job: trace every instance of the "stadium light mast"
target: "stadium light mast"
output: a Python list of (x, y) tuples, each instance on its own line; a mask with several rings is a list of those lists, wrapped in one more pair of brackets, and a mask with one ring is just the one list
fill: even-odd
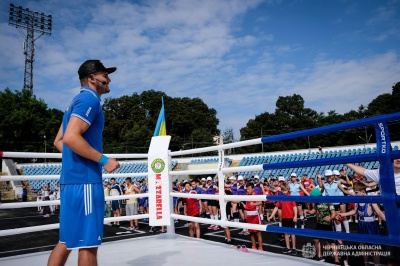
[[(18, 7), (11, 3), (9, 10), (9, 25), (16, 27), (20, 32), (25, 39), (24, 46), (25, 63), (24, 80), (24, 84), (23, 89), (29, 90), (32, 95), (33, 93), (33, 71), (34, 55), (35, 47), (34, 42), (43, 35), (51, 35), (52, 27), (52, 16), (37, 12), (38, 11), (31, 11), (27, 8)], [(41, 34), (35, 39), (35, 32)], [(26, 34), (21, 30), (26, 29)]]

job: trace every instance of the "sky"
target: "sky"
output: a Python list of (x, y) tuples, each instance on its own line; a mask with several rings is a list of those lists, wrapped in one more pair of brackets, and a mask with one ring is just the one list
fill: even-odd
[(9, 3), (53, 16), (53, 27), (51, 36), (42, 36), (35, 41), (35, 53), (33, 91), (37, 98), (43, 99), (49, 107), (63, 110), (80, 88), (77, 72), (80, 65), (87, 59), (100, 59), (106, 67), (117, 66), (117, 71), (111, 75), (111, 93), (102, 96), (115, 98), (149, 90), (163, 91), (170, 97), (197, 97), (216, 110), (221, 132), (233, 128), (235, 140), (240, 138), (239, 130), (251, 119), (264, 112), (274, 113), (278, 96), (301, 95), (305, 101), (305, 106), (323, 114), (333, 110), (341, 114), (367, 104), (383, 93), (391, 93), (393, 85), (400, 81), (400, 0), (207, 0), (148, 0), (144, 1), (102, 0), (91, 1), (79, 0), (15, 0), (11, 1), (1, 0), (0, 7), (0, 89), (21, 90), (23, 86), (25, 57), (23, 53), (24, 31), (8, 25)]

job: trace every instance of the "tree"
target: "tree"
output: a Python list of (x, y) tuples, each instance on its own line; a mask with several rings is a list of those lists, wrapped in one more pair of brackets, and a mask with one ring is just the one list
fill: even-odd
[(145, 91), (140, 94), (135, 93), (131, 96), (124, 96), (114, 99), (106, 99), (103, 108), (106, 120), (104, 134), (105, 150), (121, 150), (127, 152), (145, 152), (149, 146), (156, 124), (161, 106), (161, 97), (164, 97), (164, 103), (166, 120), (167, 134), (171, 136), (170, 150), (174, 150), (187, 149), (192, 147), (186, 143), (196, 142), (196, 148), (202, 143), (212, 144), (212, 136), (219, 133), (217, 127), (219, 122), (216, 116), (216, 110), (207, 106), (200, 98), (173, 98), (168, 96), (163, 92), (151, 90)]
[(234, 136), (234, 132), (232, 127), (228, 127), (230, 128), (226, 128), (222, 134), (223, 136), (223, 140), (224, 144), (231, 143), (235, 142), (236, 141)]
[[(41, 99), (37, 100), (36, 97), (26, 90), (12, 92), (10, 89), (6, 88), (4, 92), (0, 92), (0, 145), (2, 150), (9, 151), (44, 152), (44, 148), (45, 142), (51, 144), (46, 146), (46, 152), (57, 152), (51, 143), (55, 138), (62, 120), (62, 112), (55, 109), (48, 109), (46, 103)], [(46, 142), (44, 137), (46, 135)]]

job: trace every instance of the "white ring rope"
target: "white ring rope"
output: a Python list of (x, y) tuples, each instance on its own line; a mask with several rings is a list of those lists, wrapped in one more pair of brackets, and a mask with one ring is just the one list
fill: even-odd
[[(16, 181), (35, 180), (58, 180), (60, 179), (60, 175), (20, 175), (16, 176), (4, 175), (5, 176), (0, 176), (0, 182), (3, 181)], [(147, 172), (144, 172), (140, 173), (125, 173), (103, 174), (103, 179), (108, 179), (112, 177), (118, 178), (121, 177), (138, 177), (147, 176), (148, 174)]]
[[(0, 230), (0, 237), (4, 236), (20, 234), (48, 230), (58, 229), (59, 227), (59, 223), (55, 223), (57, 224), (52, 224), (36, 226), (27, 227), (19, 228), (12, 229)], [(116, 217), (112, 217), (104, 218), (104, 223), (108, 223), (117, 221), (136, 220), (147, 218), (149, 218), (149, 214), (142, 214), (138, 215), (124, 216)]]
[(181, 151), (169, 152), (170, 157), (171, 156), (175, 156), (186, 155), (197, 153), (203, 153), (212, 151), (223, 150), (228, 149), (241, 147), (245, 146), (261, 144), (261, 137), (256, 139), (249, 140), (237, 142), (215, 146), (206, 147), (187, 150)]
[[(44, 153), (24, 152), (3, 152), (2, 158), (45, 158), (50, 159), (48, 158), (55, 159), (61, 159), (63, 154), (59, 153)], [(117, 159), (125, 158), (128, 159), (146, 159), (148, 158), (148, 154), (105, 154), (106, 156)]]
[[(206, 169), (204, 170), (193, 170), (173, 171), (169, 171), (169, 174), (172, 175), (178, 176), (185, 175), (199, 175), (214, 174), (218, 172), (218, 170), (216, 169)], [(263, 170), (263, 165), (261, 164), (259, 165), (246, 166), (223, 168), (221, 169), (222, 173), (240, 172), (245, 171), (258, 171)]]
[[(28, 202), (8, 203), (4, 203), (0, 204), (0, 209), (22, 208), (29, 207), (49, 206), (54, 205), (61, 205), (60, 200), (51, 200), (53, 201), (47, 200), (41, 201)], [(118, 196), (111, 196), (105, 197), (105, 201), (118, 200), (135, 198), (139, 198), (148, 197), (149, 195), (148, 193), (145, 193), (141, 194), (122, 195)]]
[[(222, 195), (225, 200), (230, 201), (266, 201), (267, 199), (266, 195)], [(170, 195), (174, 197), (183, 198), (207, 199), (214, 200), (219, 200), (221, 197), (221, 195), (207, 194), (196, 194), (182, 193), (170, 192)]]
[(194, 217), (171, 213), (171, 217), (177, 219), (189, 221), (193, 222), (197, 222), (205, 224), (213, 224), (218, 225), (224, 227), (233, 227), (251, 229), (262, 231), (266, 231), (266, 225), (253, 224), (249, 223), (245, 223), (233, 222), (221, 220), (215, 220), (204, 218)]

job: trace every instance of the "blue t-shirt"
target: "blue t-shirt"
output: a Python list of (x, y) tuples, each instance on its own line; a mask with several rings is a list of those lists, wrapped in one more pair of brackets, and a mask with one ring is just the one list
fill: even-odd
[[(102, 141), (102, 134), (104, 127), (104, 115), (100, 104), (101, 100), (98, 94), (93, 89), (86, 87), (82, 87), (81, 92), (77, 95), (74, 98), (70, 104), (66, 109), (63, 119), (63, 136), (65, 132), (71, 116), (77, 117), (89, 125), (89, 127), (83, 135), (83, 137), (91, 147), (103, 154)], [(62, 170), (60, 180), (60, 184), (74, 184), (97, 183), (102, 183), (102, 169), (99, 163), (85, 158), (73, 152), (70, 148), (63, 144), (62, 157)]]
[[(332, 181), (332, 183), (325, 182), (323, 185), (325, 190), (325, 194), (328, 196), (338, 196), (340, 195), (338, 191), (340, 191), (339, 187), (338, 189), (338, 185), (337, 181)], [(338, 205), (340, 203), (331, 203), (334, 205)]]
[(300, 183), (297, 183), (289, 182), (290, 191), (290, 195), (293, 196), (300, 196), (300, 190), (301, 192)]

